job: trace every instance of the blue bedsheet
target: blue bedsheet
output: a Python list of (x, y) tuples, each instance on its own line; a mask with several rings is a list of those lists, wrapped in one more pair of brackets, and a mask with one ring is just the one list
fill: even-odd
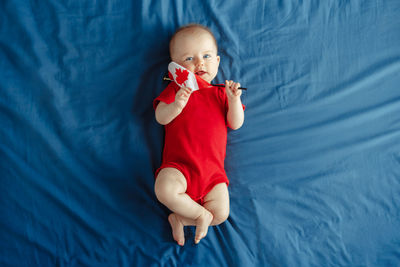
[[(335, 1), (147, 1), (110, 0), (106, 1), (0, 1), (0, 266), (400, 266), (400, 1)], [(221, 63), (216, 82), (233, 79), (249, 89), (241, 97), (246, 106), (244, 127), (229, 133), (225, 165), (230, 182), (231, 211), (228, 222), (210, 229), (207, 237), (196, 246), (193, 242), (194, 228), (186, 228), (187, 242), (183, 248), (174, 243), (167, 219), (169, 211), (157, 202), (153, 190), (155, 169), (160, 165), (163, 142), (163, 128), (155, 122), (152, 101), (166, 85), (162, 80), (169, 62), (168, 40), (176, 28), (190, 22), (204, 23), (213, 30), (219, 43)]]

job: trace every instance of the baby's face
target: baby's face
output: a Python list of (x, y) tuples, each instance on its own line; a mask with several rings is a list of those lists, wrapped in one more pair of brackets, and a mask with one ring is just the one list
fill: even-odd
[(206, 30), (198, 28), (191, 28), (178, 33), (171, 45), (171, 59), (175, 62), (191, 71), (209, 83), (216, 77), (218, 70), (220, 58), (217, 54), (217, 48), (211, 35)]

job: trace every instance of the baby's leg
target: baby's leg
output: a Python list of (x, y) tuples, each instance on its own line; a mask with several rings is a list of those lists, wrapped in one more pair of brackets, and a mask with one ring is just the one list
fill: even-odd
[[(218, 225), (224, 222), (228, 218), (229, 214), (230, 207), (229, 194), (226, 183), (220, 183), (215, 186), (206, 196), (204, 200), (204, 208), (211, 212), (213, 216), (213, 220), (211, 221), (211, 225)], [(189, 219), (174, 213), (169, 216), (175, 220), (180, 222), (178, 223), (185, 226), (188, 225), (197, 225), (196, 221)], [(182, 230), (182, 237), (183, 235), (183, 228)], [(197, 228), (196, 233), (197, 235)]]
[(224, 222), (228, 218), (229, 214), (230, 207), (229, 198), (229, 194), (226, 183), (220, 183), (215, 186), (205, 197), (203, 206), (212, 213), (213, 219), (210, 225), (218, 225)]
[(173, 213), (171, 213), (168, 218), (168, 220), (171, 226), (172, 230), (173, 237), (176, 242), (181, 246), (183, 246), (185, 242), (184, 233), (184, 225), (182, 221), (177, 214)]
[(197, 243), (207, 234), (208, 228), (213, 218), (211, 213), (206, 209), (193, 200), (186, 194), (187, 186), (186, 179), (180, 171), (174, 168), (164, 168), (159, 173), (156, 179), (155, 186), (155, 193), (159, 201), (169, 208), (169, 209), (175, 213), (169, 217), (169, 221), (173, 230), (174, 239), (180, 244), (184, 244), (183, 225), (196, 225), (195, 243)]
[(205, 209), (204, 214), (200, 216), (196, 219), (192, 219), (184, 217), (176, 213), (171, 213), (169, 217), (169, 221), (173, 230), (173, 234), (174, 238), (178, 243), (181, 247), (184, 243), (184, 237), (183, 226), (196, 226), (195, 243), (198, 244), (202, 238), (203, 238), (207, 235), (208, 229), (212, 221), (213, 217), (211, 213)]

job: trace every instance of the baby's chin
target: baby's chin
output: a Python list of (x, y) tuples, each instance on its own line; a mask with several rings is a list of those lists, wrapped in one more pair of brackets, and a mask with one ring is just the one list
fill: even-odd
[(212, 79), (208, 79), (204, 77), (199, 76), (202, 78), (202, 79), (208, 83), (211, 83)]
[(209, 83), (213, 82), (211, 81), (216, 77), (214, 76), (215, 77), (208, 75), (210, 74), (207, 74), (203, 75), (198, 77), (200, 77), (204, 80)]

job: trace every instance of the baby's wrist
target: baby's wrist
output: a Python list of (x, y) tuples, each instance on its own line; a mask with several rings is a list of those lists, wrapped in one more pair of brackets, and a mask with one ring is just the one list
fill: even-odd
[(241, 104), (241, 100), (240, 96), (230, 96), (232, 97), (228, 97), (228, 101), (231, 105), (231, 103), (233, 104), (238, 103), (236, 104)]

